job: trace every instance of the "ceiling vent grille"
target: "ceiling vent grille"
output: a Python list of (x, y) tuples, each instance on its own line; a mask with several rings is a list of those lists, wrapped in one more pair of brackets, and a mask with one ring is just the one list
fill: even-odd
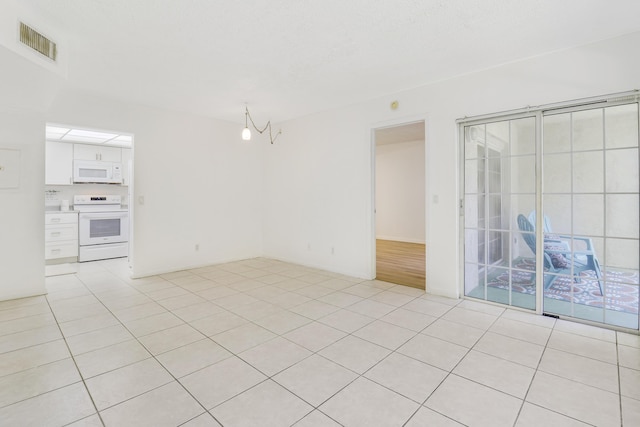
[(25, 45), (31, 48), (50, 59), (56, 62), (57, 52), (56, 43), (50, 40), (35, 30), (24, 23), (20, 22), (19, 33), (19, 40)]

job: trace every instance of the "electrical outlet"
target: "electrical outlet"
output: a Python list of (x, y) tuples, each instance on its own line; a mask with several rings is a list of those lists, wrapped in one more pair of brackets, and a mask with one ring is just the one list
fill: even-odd
[(199, 244), (195, 244), (195, 251), (199, 251)]
[(335, 253), (334, 247), (332, 245), (331, 250), (331, 254), (334, 255)]

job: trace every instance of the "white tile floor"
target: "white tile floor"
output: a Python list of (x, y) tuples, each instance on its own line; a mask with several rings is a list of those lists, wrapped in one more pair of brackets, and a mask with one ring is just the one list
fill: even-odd
[(640, 337), (476, 303), (430, 296), (414, 289), (376, 281), (366, 281), (267, 259), (255, 259), (134, 280), (128, 278), (124, 259), (77, 265), (78, 273), (47, 278), (48, 296), (0, 302), (0, 426), (178, 426), (456, 426), (518, 426), (640, 426)]

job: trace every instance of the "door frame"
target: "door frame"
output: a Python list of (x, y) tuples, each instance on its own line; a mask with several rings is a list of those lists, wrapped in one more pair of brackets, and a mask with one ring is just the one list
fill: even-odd
[[(378, 130), (423, 122), (425, 129), (424, 146), (425, 144), (425, 157), (424, 161), (425, 173), (425, 251), (428, 251), (429, 243), (428, 234), (429, 236), (429, 205), (428, 200), (431, 193), (429, 186), (428, 172), (429, 168), (428, 160), (430, 159), (429, 152), (429, 142), (430, 138), (429, 133), (430, 127), (428, 124), (429, 115), (425, 114), (423, 115), (406, 116), (401, 118), (373, 123), (369, 125), (369, 139), (368, 144), (370, 175), (369, 177), (370, 187), (370, 193), (368, 210), (370, 219), (369, 228), (369, 236), (367, 244), (369, 247), (369, 265), (370, 279), (373, 280), (377, 276), (376, 267), (377, 252), (376, 245), (376, 139), (375, 134), (377, 129)], [(427, 260), (425, 260), (425, 275), (427, 271)], [(425, 291), (426, 289), (426, 282), (429, 281), (425, 279)]]

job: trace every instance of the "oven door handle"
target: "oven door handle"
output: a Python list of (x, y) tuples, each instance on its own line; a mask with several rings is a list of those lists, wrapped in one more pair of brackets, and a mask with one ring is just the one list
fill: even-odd
[(128, 212), (114, 212), (112, 213), (90, 213), (80, 214), (80, 219), (87, 219), (91, 220), (98, 219), (107, 219), (128, 218)]

